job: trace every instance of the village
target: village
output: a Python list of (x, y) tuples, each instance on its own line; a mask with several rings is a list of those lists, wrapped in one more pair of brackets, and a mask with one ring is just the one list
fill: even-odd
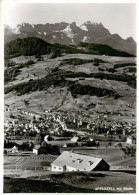
[(135, 135), (136, 133), (136, 125), (132, 122), (110, 122), (108, 123), (105, 116), (100, 119), (97, 116), (91, 119), (91, 118), (70, 113), (59, 113), (54, 114), (50, 113), (46, 113), (43, 116), (32, 114), (32, 120), (7, 120), (5, 123), (4, 138), (4, 165), (5, 175), (9, 174), (8, 170), (31, 170), (36, 171), (44, 170), (48, 172), (71, 171), (84, 171), (103, 170), (101, 171), (110, 170), (126, 170), (135, 171), (136, 139)]

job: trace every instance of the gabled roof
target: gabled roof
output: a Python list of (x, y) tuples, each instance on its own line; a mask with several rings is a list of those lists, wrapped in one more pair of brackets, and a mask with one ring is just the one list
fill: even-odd
[(62, 166), (66, 166), (64, 165), (78, 169), (81, 171), (90, 171), (94, 169), (102, 160), (105, 161), (101, 158), (95, 157), (85, 155), (77, 154), (72, 152), (64, 151), (56, 160), (51, 163), (51, 165)]
[(13, 146), (12, 149), (17, 149), (17, 147), (15, 146)]
[(51, 137), (49, 135), (45, 135), (44, 138), (46, 138)]

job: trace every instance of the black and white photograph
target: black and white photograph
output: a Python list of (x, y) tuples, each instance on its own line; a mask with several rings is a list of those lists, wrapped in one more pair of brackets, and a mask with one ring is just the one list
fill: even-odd
[(4, 59), (4, 102), (3, 147), (3, 193), (90, 193), (123, 193), (127, 194), (136, 192), (136, 146), (137, 106), (136, 97), (137, 92), (136, 88), (137, 78), (137, 5), (136, 1), (118, 2), (115, 1), (103, 3), (79, 1), (75, 3), (69, 1), (53, 2), (54, 3), (37, 1), (22, 2), (13, 0), (9, 1), (3, 1)]

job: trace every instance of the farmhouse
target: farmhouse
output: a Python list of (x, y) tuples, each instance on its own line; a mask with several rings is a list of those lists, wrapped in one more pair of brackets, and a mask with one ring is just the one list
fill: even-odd
[(64, 151), (56, 160), (51, 163), (51, 170), (54, 171), (102, 171), (100, 170), (105, 171), (109, 170), (110, 165), (101, 158), (89, 156), (66, 151)]
[(12, 153), (18, 153), (18, 150), (16, 146), (15, 146), (11, 149)]
[(135, 138), (133, 136), (129, 136), (128, 138), (127, 136), (127, 144), (135, 144)]
[(40, 145), (36, 145), (33, 149), (33, 153), (36, 154), (38, 154), (38, 152), (41, 146)]
[(79, 137), (73, 136), (75, 137), (71, 138), (72, 143), (73, 142), (77, 142), (79, 139)]
[(50, 136), (48, 135), (47, 134), (44, 138), (45, 143), (46, 142), (49, 141)]

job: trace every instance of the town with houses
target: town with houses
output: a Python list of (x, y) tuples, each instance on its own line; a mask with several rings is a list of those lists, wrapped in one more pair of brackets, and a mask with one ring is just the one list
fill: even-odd
[[(46, 19), (45, 23), (33, 24), (24, 22), (16, 25), (14, 29), (7, 24), (4, 27), (4, 140), (3, 153), (4, 157), (3, 170), (3, 189), (4, 193), (136, 193), (136, 137), (137, 133), (136, 120), (136, 89), (137, 67), (136, 44), (135, 40), (131, 37), (123, 38), (118, 34), (112, 34), (101, 22), (85, 21), (79, 25), (76, 21), (70, 22), (49, 23)], [(44, 4), (45, 10), (45, 14), (51, 10)]]
[[(64, 167), (68, 166), (69, 159), (68, 159), (72, 152), (76, 159), (83, 157), (82, 153), (76, 156), (77, 151), (86, 148), (94, 149), (98, 150), (110, 148), (120, 148), (124, 147), (125, 151), (121, 151), (121, 159), (124, 159), (129, 156), (131, 157), (135, 155), (135, 150), (127, 152), (129, 146), (135, 146), (136, 142), (136, 124), (133, 122), (111, 122), (107, 122), (107, 115), (101, 116), (97, 116), (92, 119), (87, 116), (77, 115), (79, 114), (59, 113), (51, 114), (51, 112), (47, 110), (47, 114), (41, 115), (36, 114), (26, 111), (22, 111), (18, 110), (18, 112), (27, 115), (31, 116), (32, 120), (24, 121), (20, 119), (9, 121), (11, 120), (7, 120), (4, 125), (4, 138), (4, 154), (10, 158), (10, 156), (24, 156), (24, 153), (29, 155), (30, 157), (38, 155), (47, 155), (49, 152), (47, 146), (57, 146), (56, 151), (52, 152), (57, 154), (58, 159), (62, 158), (66, 155), (64, 160), (63, 158), (64, 166), (61, 165), (61, 171), (70, 171), (70, 169)], [(78, 170), (78, 164), (73, 164), (73, 168), (71, 164), (71, 170)], [(58, 171), (53, 168), (53, 160), (50, 165), (49, 169), (53, 171)], [(17, 168), (15, 162), (14, 165), (17, 169), (19, 164), (17, 160)], [(43, 165), (39, 167), (43, 169)], [(66, 154), (65, 151), (69, 151)], [(53, 158), (56, 158), (55, 154)], [(29, 166), (35, 166), (30, 164)], [(24, 163), (22, 165), (24, 168)], [(84, 169), (86, 167), (84, 164)], [(89, 155), (86, 157), (89, 158)]]

